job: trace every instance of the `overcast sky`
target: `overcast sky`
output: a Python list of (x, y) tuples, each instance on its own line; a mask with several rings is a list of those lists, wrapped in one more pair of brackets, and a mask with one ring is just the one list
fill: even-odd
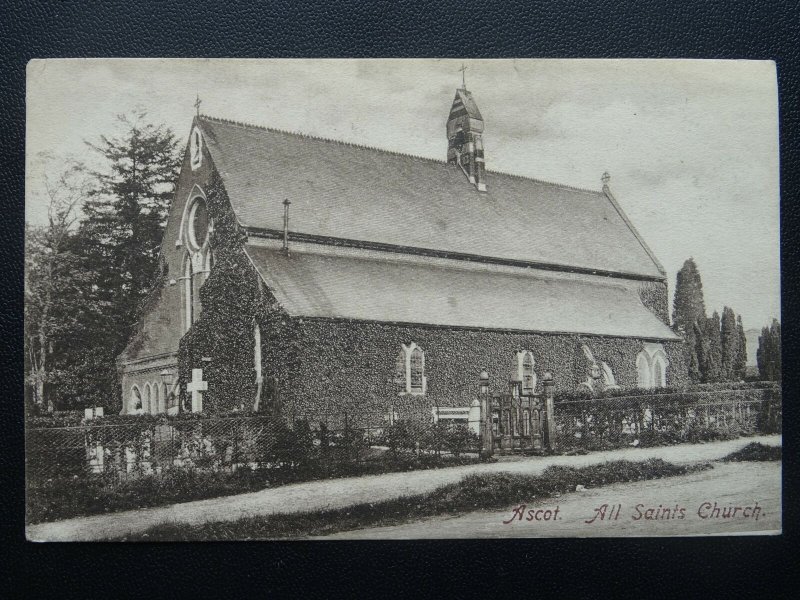
[[(609, 171), (614, 195), (667, 270), (672, 296), (676, 273), (686, 258), (693, 256), (701, 272), (708, 311), (728, 305), (743, 316), (745, 328), (759, 327), (779, 315), (779, 216), (777, 90), (774, 65), (770, 62), (634, 60), (466, 60), (466, 82), (485, 119), (484, 142), (487, 168), (597, 190), (603, 171)], [(35, 158), (40, 152), (95, 161), (83, 143), (115, 131), (115, 115), (144, 108), (153, 122), (169, 125), (184, 143), (188, 138), (196, 94), (200, 94), (203, 114), (332, 138), (444, 160), (446, 155), (445, 123), (456, 87), (461, 86), (460, 60), (80, 60), (32, 61), (28, 67), (26, 216), (31, 223), (43, 223), (46, 207), (41, 192), (42, 170)]]

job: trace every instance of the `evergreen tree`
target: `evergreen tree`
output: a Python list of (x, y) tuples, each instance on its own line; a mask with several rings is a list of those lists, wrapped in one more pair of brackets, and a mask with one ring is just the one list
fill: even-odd
[(737, 380), (742, 380), (745, 378), (747, 369), (747, 341), (742, 319), (740, 314), (737, 318), (737, 331), (739, 343), (739, 351), (735, 363), (735, 367), (734, 369)]
[(720, 337), (721, 341), (721, 371), (722, 379), (732, 381), (737, 380), (739, 377), (737, 373), (738, 363), (740, 356), (740, 337), (735, 314), (731, 308), (725, 306), (722, 313)]
[[(672, 318), (674, 330), (685, 339), (688, 353), (689, 374), (692, 381), (700, 381), (703, 370), (701, 357), (696, 353), (704, 346), (695, 337), (698, 330), (702, 333), (706, 318), (702, 286), (699, 272), (693, 259), (689, 258), (684, 263), (677, 276), (673, 305), (673, 313)], [(694, 326), (699, 325), (699, 329)]]
[(104, 160), (106, 168), (88, 173), (92, 182), (84, 208), (85, 217), (75, 235), (75, 244), (80, 257), (82, 273), (87, 280), (83, 314), (71, 332), (70, 362), (61, 397), (63, 407), (99, 405), (115, 408), (120, 400), (115, 359), (125, 346), (139, 317), (139, 311), (157, 276), (161, 237), (179, 168), (178, 142), (170, 129), (146, 122), (146, 115), (140, 113), (129, 117), (119, 116), (121, 132), (114, 137), (102, 136), (97, 144), (89, 144)]
[(702, 321), (706, 317), (702, 284), (699, 272), (693, 258), (689, 258), (684, 263), (677, 275), (673, 306), (673, 314), (672, 318), (675, 331), (687, 338), (692, 337), (694, 323)]
[(760, 376), (762, 380), (766, 380), (777, 381), (781, 380), (781, 327), (779, 322), (774, 318), (771, 326), (762, 328), (762, 333), (759, 339), (759, 347), (757, 351), (757, 360)]
[(715, 311), (710, 318), (705, 319), (702, 327), (699, 328), (700, 332), (700, 347), (698, 357), (700, 365), (701, 375), (702, 382), (717, 382), (722, 380), (724, 375), (722, 365), (722, 350), (720, 334), (720, 319), (719, 314)]

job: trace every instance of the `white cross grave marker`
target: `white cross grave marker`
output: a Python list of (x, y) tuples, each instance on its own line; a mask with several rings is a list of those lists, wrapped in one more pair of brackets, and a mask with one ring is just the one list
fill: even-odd
[(192, 412), (202, 412), (203, 408), (202, 403), (202, 393), (208, 389), (208, 382), (203, 381), (203, 370), (200, 368), (194, 368), (192, 371), (192, 381), (187, 384), (187, 391), (192, 393)]

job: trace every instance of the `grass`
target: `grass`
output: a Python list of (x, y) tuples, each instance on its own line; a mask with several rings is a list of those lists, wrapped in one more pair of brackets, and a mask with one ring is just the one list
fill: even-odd
[(195, 469), (174, 469), (159, 475), (144, 475), (120, 481), (102, 476), (84, 477), (60, 477), (28, 483), (26, 503), (27, 522), (31, 524), (126, 510), (144, 508), (232, 495), (311, 480), (379, 474), (390, 472), (440, 468), (477, 463), (479, 458), (470, 456), (430, 455), (415, 456), (405, 454), (393, 460), (389, 457), (365, 462), (337, 463), (300, 468), (254, 470), (243, 468), (236, 471), (210, 471)]
[(759, 442), (753, 442), (743, 448), (728, 455), (722, 459), (722, 461), (729, 462), (762, 461), (780, 461), (782, 456), (782, 446), (776, 446), (766, 445)]
[(659, 459), (650, 459), (642, 462), (616, 461), (579, 468), (559, 466), (552, 466), (536, 476), (507, 473), (475, 474), (466, 476), (460, 482), (440, 487), (432, 492), (373, 503), (366, 503), (338, 509), (246, 518), (228, 522), (217, 522), (194, 525), (169, 523), (153, 527), (143, 532), (119, 538), (114, 541), (199, 541), (298, 538), (331, 534), (336, 532), (401, 524), (430, 517), (459, 514), (482, 510), (500, 510), (516, 504), (554, 496), (573, 491), (577, 485), (596, 487), (615, 483), (648, 480), (681, 475), (710, 468), (710, 464), (686, 465), (675, 465)]

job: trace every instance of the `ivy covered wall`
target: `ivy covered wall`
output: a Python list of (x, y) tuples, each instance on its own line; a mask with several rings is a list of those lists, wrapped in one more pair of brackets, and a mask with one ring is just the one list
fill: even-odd
[[(516, 351), (532, 350), (540, 389), (542, 373), (553, 372), (557, 391), (573, 390), (586, 379), (587, 365), (580, 346), (587, 343), (596, 359), (610, 365), (620, 386), (636, 387), (636, 355), (643, 349), (643, 342), (635, 339), (569, 335), (533, 334), (358, 322), (339, 322), (314, 319), (299, 323), (298, 338), (301, 376), (293, 382), (286, 406), (298, 414), (311, 413), (365, 411), (383, 415), (391, 405), (402, 411), (429, 411), (432, 406), (467, 406), (475, 398), (480, 371), (486, 369), (490, 376), (490, 392), (506, 391), (509, 380), (516, 375)], [(424, 350), (427, 390), (424, 396), (400, 395), (401, 386), (395, 382), (396, 358), (402, 345), (414, 341)], [(670, 361), (667, 376), (667, 386), (679, 386), (687, 382), (687, 371), (681, 342), (667, 342), (663, 344)]]
[(645, 281), (640, 284), (638, 290), (640, 298), (644, 306), (653, 313), (663, 322), (668, 326), (671, 326), (668, 309), (668, 288), (666, 282)]
[[(577, 335), (524, 333), (298, 318), (288, 316), (258, 276), (244, 250), (245, 236), (238, 225), (218, 175), (213, 173), (206, 187), (209, 211), (215, 225), (211, 243), (215, 258), (214, 270), (199, 290), (203, 311), (179, 345), (179, 375), (183, 383), (191, 379), (191, 368), (202, 367), (208, 387), (204, 400), (205, 412), (253, 409), (256, 393), (254, 358), (254, 324), (260, 326), (262, 345), (262, 408), (277, 411), (277, 400), (265, 383), (273, 377), (278, 389), (284, 414), (297, 415), (347, 412), (383, 416), (391, 405), (399, 411), (429, 413), (432, 406), (468, 406), (476, 394), (479, 372), (485, 368), (490, 374), (492, 391), (505, 391), (508, 382), (516, 373), (515, 352), (525, 349), (533, 352), (538, 379), (546, 370), (554, 373), (556, 390), (573, 390), (586, 378), (587, 364), (580, 345), (587, 344), (596, 360), (610, 365), (620, 386), (636, 387), (636, 356), (643, 348), (642, 340)], [(424, 396), (403, 395), (395, 377), (397, 357), (403, 345), (414, 341), (425, 351), (427, 390)], [(667, 384), (676, 387), (686, 382), (686, 365), (681, 342), (664, 343), (670, 361)], [(663, 288), (642, 286), (658, 312)]]
[(204, 380), (209, 384), (204, 397), (204, 412), (215, 412), (253, 409), (257, 391), (254, 357), (255, 325), (259, 325), (262, 342), (262, 373), (265, 383), (262, 387), (262, 402), (267, 411), (271, 408), (267, 398), (266, 381), (274, 376), (280, 389), (287, 388), (297, 367), (294, 339), (296, 324), (282, 309), (260, 279), (243, 249), (245, 237), (237, 222), (218, 174), (213, 173), (205, 190), (209, 214), (214, 222), (214, 232), (210, 242), (215, 261), (213, 269), (199, 291), (202, 310), (190, 329), (180, 341), (178, 361), (182, 403), (187, 407), (191, 406), (184, 384), (191, 379), (192, 368), (202, 368)]

